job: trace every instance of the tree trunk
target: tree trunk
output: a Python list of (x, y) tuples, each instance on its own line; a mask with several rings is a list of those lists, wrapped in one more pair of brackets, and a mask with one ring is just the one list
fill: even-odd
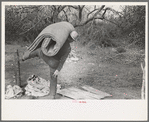
[(55, 23), (59, 21), (58, 16), (59, 12), (56, 10), (53, 14), (53, 21), (52, 19), (53, 23)]

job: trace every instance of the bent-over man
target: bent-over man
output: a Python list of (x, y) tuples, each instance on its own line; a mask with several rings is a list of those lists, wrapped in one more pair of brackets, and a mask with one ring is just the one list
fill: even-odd
[(38, 57), (44, 60), (49, 67), (50, 69), (50, 91), (49, 98), (51, 99), (55, 99), (56, 92), (57, 88), (57, 77), (63, 66), (68, 56), (71, 51), (71, 48), (70, 43), (77, 39), (78, 35), (74, 27), (70, 23), (66, 22), (57, 22), (59, 23), (55, 23), (48, 26), (40, 33), (34, 41), (28, 48), (25, 52), (22, 59), (24, 61), (31, 58)]

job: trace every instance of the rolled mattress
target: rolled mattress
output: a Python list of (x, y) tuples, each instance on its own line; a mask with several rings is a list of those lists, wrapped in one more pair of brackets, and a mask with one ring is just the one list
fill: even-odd
[(46, 55), (48, 56), (52, 56), (56, 55), (63, 45), (67, 39), (70, 33), (75, 30), (75, 29), (72, 24), (71, 24), (67, 22), (57, 22), (59, 23), (55, 23), (48, 26), (44, 29), (41, 32), (33, 42), (28, 48), (26, 52), (27, 54), (28, 52), (28, 57), (30, 53), (40, 47), (41, 47), (42, 52)]

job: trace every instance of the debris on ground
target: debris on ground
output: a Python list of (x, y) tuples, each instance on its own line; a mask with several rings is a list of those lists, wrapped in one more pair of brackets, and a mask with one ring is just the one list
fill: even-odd
[(23, 90), (17, 85), (13, 85), (15, 86), (8, 85), (6, 90), (5, 97), (6, 99), (17, 98), (21, 96), (22, 96)]
[(50, 82), (45, 80), (45, 79), (42, 78), (38, 76), (34, 75), (33, 75), (27, 79), (27, 83), (28, 83), (26, 87), (25, 88), (26, 92), (24, 93), (28, 96), (35, 96), (36, 97), (48, 95), (50, 91), (49, 86)]
[[(34, 75), (33, 75), (27, 79), (27, 83), (28, 83), (26, 87), (25, 88), (26, 92), (24, 93), (28, 96), (30, 96), (39, 97), (48, 95), (50, 92), (50, 83), (49, 79), (48, 81), (38, 76)], [(60, 89), (60, 85), (58, 84), (57, 88)]]
[(66, 62), (78, 62), (79, 60), (79, 58), (77, 56), (75, 51), (73, 50), (72, 50), (67, 59)]

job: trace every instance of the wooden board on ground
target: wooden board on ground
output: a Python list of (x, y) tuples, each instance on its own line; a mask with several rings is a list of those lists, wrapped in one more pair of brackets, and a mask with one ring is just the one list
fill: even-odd
[[(76, 100), (79, 100), (84, 99), (82, 100), (86, 99), (90, 100), (95, 99), (93, 100), (98, 100), (105, 97), (107, 94), (109, 97), (109, 94), (102, 92), (101, 93), (98, 89), (98, 93), (92, 92), (88, 92), (89, 90), (86, 91), (78, 88), (72, 87), (58, 91), (58, 93), (64, 95), (62, 96), (66, 96)], [(90, 90), (90, 91), (94, 91), (95, 90), (96, 92), (96, 89), (95, 89), (91, 87), (91, 89), (89, 86)], [(84, 87), (84, 88), (88, 88), (86, 87), (88, 86)]]
[(82, 87), (84, 89), (92, 93), (99, 95), (103, 98), (108, 96), (112, 96), (111, 95), (105, 92), (100, 91), (92, 87), (86, 85)]
[[(18, 99), (35, 99), (33, 100), (43, 99), (50, 100), (48, 94), (47, 96), (39, 97), (38, 98), (30, 96), (24, 95)], [(52, 100), (73, 100), (69, 98), (61, 95), (59, 94), (57, 94), (55, 98), (55, 99)]]
[[(69, 98), (61, 95), (60, 94), (56, 94), (55, 99), (51, 99), (54, 100), (73, 100)], [(41, 97), (37, 98), (39, 99), (45, 99), (50, 100), (49, 97), (49, 95)]]

